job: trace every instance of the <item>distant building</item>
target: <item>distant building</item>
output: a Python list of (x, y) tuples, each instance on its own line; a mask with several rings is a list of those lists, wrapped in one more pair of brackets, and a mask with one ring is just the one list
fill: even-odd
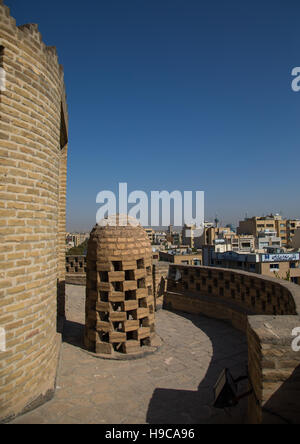
[(151, 228), (145, 228), (145, 230), (152, 245), (155, 241), (155, 231)]
[(262, 231), (258, 233), (258, 235), (256, 243), (256, 247), (259, 251), (268, 247), (281, 247), (282, 241), (281, 237), (277, 235), (277, 231)]
[[(232, 246), (230, 242), (229, 244), (225, 239), (217, 239), (216, 241), (215, 239), (214, 245), (208, 246), (211, 247), (214, 251), (219, 252), (223, 252), (230, 251), (232, 250)], [(203, 250), (206, 246), (203, 246), (202, 249)]]
[(295, 234), (292, 240), (292, 248), (296, 249), (300, 249), (300, 228), (298, 228), (295, 232)]
[(287, 231), (288, 245), (292, 246), (293, 239), (297, 231), (300, 227), (300, 220), (288, 220), (287, 223)]
[(187, 225), (185, 224), (182, 229), (182, 243), (185, 245), (189, 246), (190, 248), (194, 248), (194, 241), (193, 232), (195, 228), (195, 226), (193, 225)]
[(247, 218), (243, 221), (240, 221), (237, 230), (237, 234), (251, 234), (257, 237), (260, 232), (276, 232), (278, 237), (280, 237), (281, 241), (281, 245), (287, 247), (292, 244), (292, 240), (295, 234), (296, 229), (300, 227), (300, 220), (287, 220), (283, 219), (281, 215), (276, 214), (267, 216)]
[(193, 249), (194, 248), (200, 248), (201, 246), (201, 237), (199, 234), (200, 230), (198, 226), (197, 228), (196, 225), (191, 225), (185, 224), (182, 229), (182, 233), (181, 240), (183, 245), (186, 245)]
[(256, 240), (255, 236), (251, 235), (235, 235), (231, 237), (231, 241), (232, 249), (233, 251), (252, 252), (255, 250), (256, 244)]
[(159, 256), (160, 254), (160, 260), (162, 261), (169, 262), (174, 264), (191, 265), (202, 265), (202, 254), (201, 250), (200, 252), (193, 253), (189, 250), (185, 251), (187, 252), (182, 252), (182, 250), (173, 250), (171, 251), (160, 251)]
[(265, 232), (266, 230), (273, 231), (277, 231), (276, 225), (278, 221), (282, 220), (282, 217), (278, 215), (272, 215), (268, 216), (258, 217), (247, 218), (244, 220), (239, 222), (239, 225), (237, 229), (237, 234), (250, 234), (258, 237), (258, 232)]
[(66, 233), (66, 244), (68, 248), (76, 247), (82, 244), (85, 240), (89, 239), (90, 233)]
[(205, 245), (213, 245), (215, 240), (220, 238), (224, 238), (223, 239), (227, 237), (234, 236), (236, 233), (232, 231), (229, 227), (217, 227), (206, 224), (203, 234), (200, 238), (199, 241), (200, 246)]
[(166, 235), (166, 240), (172, 244), (173, 245), (181, 245), (182, 241), (182, 236), (180, 232), (177, 232), (173, 230), (173, 226), (171, 224), (168, 228)]
[(160, 245), (165, 243), (166, 241), (167, 243), (167, 236), (165, 232), (155, 232), (154, 237), (155, 246), (156, 245)]
[(300, 284), (300, 252), (285, 252), (282, 248), (268, 247), (265, 253), (245, 253), (232, 251), (221, 253), (215, 252), (212, 246), (206, 246), (203, 251), (203, 261), (204, 265), (226, 268), (237, 269), (260, 274), (272, 277), (279, 277), (283, 279), (289, 279), (296, 284)]
[(201, 246), (210, 245), (215, 247), (215, 251), (223, 252), (226, 251), (236, 251), (253, 252), (256, 247), (256, 240), (255, 236), (251, 235), (238, 235), (234, 232), (228, 227), (224, 228), (222, 227), (216, 228), (215, 227), (206, 229), (203, 236), (205, 239), (206, 243)]
[(173, 232), (172, 237), (172, 243), (176, 245), (181, 245), (182, 241), (182, 237), (180, 232)]

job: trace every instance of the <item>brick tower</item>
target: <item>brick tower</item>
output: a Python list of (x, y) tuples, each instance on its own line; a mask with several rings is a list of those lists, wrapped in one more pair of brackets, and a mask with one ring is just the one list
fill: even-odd
[(108, 226), (96, 226), (92, 231), (88, 246), (87, 261), (86, 323), (85, 334), (85, 344), (88, 349), (99, 354), (105, 354), (112, 355), (118, 353), (128, 354), (140, 352), (143, 346), (151, 346), (155, 337), (154, 320), (154, 303), (152, 277), (152, 250), (147, 234), (141, 226)]
[(0, 1), (0, 170), (1, 174), (0, 195), (0, 329), (5, 332), (6, 348), (0, 350), (0, 421), (10, 418), (35, 406), (50, 397), (54, 390), (58, 356), (61, 336), (57, 334), (57, 313), (64, 315), (65, 247), (65, 212), (68, 123), (63, 70), (58, 61), (56, 49), (45, 45), (35, 23), (16, 27), (16, 20), (10, 16), (10, 10)]

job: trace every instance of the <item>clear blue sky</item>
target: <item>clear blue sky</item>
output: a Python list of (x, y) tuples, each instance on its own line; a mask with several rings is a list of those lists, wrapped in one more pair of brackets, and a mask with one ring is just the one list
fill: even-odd
[(46, 45), (57, 46), (60, 62), (64, 65), (70, 120), (68, 175), (68, 230), (90, 229), (95, 222), (97, 192), (104, 190), (116, 191), (118, 182), (128, 182), (129, 190), (204, 190), (206, 194), (206, 219), (213, 219), (217, 213), (223, 223), (235, 222), (246, 215), (257, 215), (282, 211), (285, 216), (300, 217), (299, 188), (300, 93), (291, 90), (291, 68), (300, 65), (300, 5), (298, 0), (119, 0), (54, 0), (47, 2), (36, 0), (5, 0), (18, 24), (38, 23)]

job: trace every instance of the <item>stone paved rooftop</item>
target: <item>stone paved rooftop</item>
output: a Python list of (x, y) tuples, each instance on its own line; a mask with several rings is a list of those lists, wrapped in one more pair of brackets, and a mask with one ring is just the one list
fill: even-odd
[(172, 424), (245, 423), (247, 399), (243, 401), (236, 407), (227, 412), (212, 408), (213, 396), (212, 388), (222, 369), (228, 366), (235, 377), (245, 374), (247, 358), (247, 345), (245, 336), (225, 323), (199, 316), (162, 310), (156, 313), (156, 329), (163, 341), (163, 347), (154, 354), (138, 360), (122, 361), (103, 360), (92, 357), (81, 348), (84, 318), (85, 287), (71, 286), (67, 287), (68, 300), (67, 319), (64, 329), (61, 357), (58, 373), (56, 394), (52, 400), (35, 410), (14, 420), (14, 424), (63, 424), (77, 423), (92, 424)]

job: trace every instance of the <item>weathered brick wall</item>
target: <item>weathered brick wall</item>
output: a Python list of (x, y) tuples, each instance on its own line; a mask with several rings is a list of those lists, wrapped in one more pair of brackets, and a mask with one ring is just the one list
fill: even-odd
[(248, 359), (249, 379), (253, 388), (253, 393), (249, 398), (248, 418), (250, 423), (254, 424), (263, 423), (300, 423), (300, 353), (292, 350), (292, 332), (295, 328), (300, 327), (300, 291), (298, 286), (285, 281), (245, 272), (217, 268), (170, 265), (167, 290), (164, 302), (165, 308), (206, 315), (211, 317), (228, 321), (235, 327), (247, 334), (248, 342)]
[(7, 352), (0, 352), (0, 420), (18, 414), (29, 405), (39, 402), (53, 392), (59, 346), (59, 338), (56, 332), (57, 309), (63, 314), (65, 270), (65, 204), (67, 148), (67, 117), (63, 73), (58, 61), (55, 48), (45, 46), (36, 25), (31, 24), (17, 27), (7, 8), (0, 0), (0, 29), (1, 65), (6, 73), (6, 90), (0, 92), (0, 170), (1, 176), (0, 199), (0, 267), (1, 272), (0, 295), (0, 326), (6, 330)]
[(248, 329), (247, 333), (248, 343), (248, 351), (249, 371), (251, 382), (253, 386), (253, 392), (248, 401), (249, 423), (255, 424), (259, 423), (268, 424), (287, 423), (296, 424), (300, 424), (300, 352), (297, 352), (292, 349), (292, 342), (294, 338), (290, 335), (294, 328), (300, 328), (300, 321), (298, 316), (279, 316), (275, 317), (265, 316), (253, 316), (248, 318)]

